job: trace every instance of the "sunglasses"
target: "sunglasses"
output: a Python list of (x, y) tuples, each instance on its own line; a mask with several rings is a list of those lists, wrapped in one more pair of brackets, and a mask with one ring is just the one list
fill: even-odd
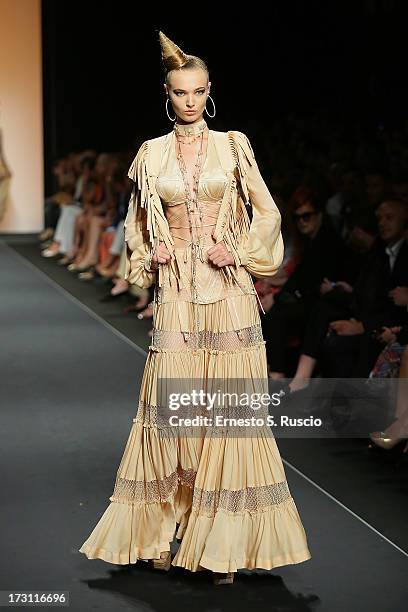
[(311, 220), (313, 216), (314, 216), (318, 213), (314, 212), (306, 212), (302, 213), (295, 213), (294, 212), (293, 217), (297, 222), (300, 220), (307, 222)]

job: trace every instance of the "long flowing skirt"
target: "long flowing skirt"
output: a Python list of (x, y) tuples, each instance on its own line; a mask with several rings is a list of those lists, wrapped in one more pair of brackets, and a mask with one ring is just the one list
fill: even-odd
[[(160, 412), (161, 400), (160, 386), (162, 380), (267, 380), (267, 360), (255, 293), (247, 293), (207, 303), (194, 304), (188, 301), (165, 301), (155, 305), (153, 338), (146, 361), (137, 409), (119, 468), (110, 502), (90, 535), (79, 550), (90, 559), (98, 558), (114, 564), (128, 564), (160, 557), (161, 552), (168, 551), (175, 535), (181, 542), (172, 564), (193, 571), (204, 568), (217, 572), (236, 571), (240, 568), (271, 568), (302, 562), (311, 557), (304, 529), (294, 500), (289, 489), (278, 447), (269, 427), (259, 428), (258, 435), (228, 435), (210, 427), (196, 428), (192, 434), (175, 434), (165, 421), (166, 413)], [(192, 332), (192, 321), (197, 320), (198, 314), (199, 332)], [(235, 313), (239, 315), (239, 330)]]

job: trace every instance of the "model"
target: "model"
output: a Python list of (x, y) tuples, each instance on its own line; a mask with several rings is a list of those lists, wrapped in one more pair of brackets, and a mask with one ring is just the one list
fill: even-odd
[[(202, 426), (189, 435), (171, 435), (166, 410), (162, 411), (163, 381), (200, 380), (207, 390), (213, 381), (224, 381), (226, 389), (231, 381), (267, 381), (267, 362), (256, 293), (252, 277), (269, 277), (276, 273), (283, 259), (280, 213), (261, 176), (248, 138), (239, 131), (220, 132), (209, 129), (202, 113), (215, 116), (207, 66), (200, 58), (186, 54), (160, 31), (160, 40), (165, 71), (166, 112), (175, 127), (169, 134), (143, 142), (128, 172), (135, 184), (125, 223), (125, 239), (127, 247), (125, 279), (141, 287), (155, 286), (153, 334), (145, 366), (137, 411), (118, 471), (111, 502), (80, 550), (90, 559), (99, 558), (114, 564), (129, 564), (148, 559), (155, 568), (169, 569), (172, 564), (193, 571), (212, 570), (215, 584), (231, 583), (238, 568), (271, 568), (302, 562), (310, 558), (306, 535), (286, 479), (281, 457), (270, 427), (259, 427), (259, 435), (224, 435), (225, 427)], [(182, 542), (171, 560), (170, 545), (175, 537)], [(211, 115), (206, 108), (207, 98), (212, 102)], [(247, 205), (252, 206), (252, 221), (248, 216)]]

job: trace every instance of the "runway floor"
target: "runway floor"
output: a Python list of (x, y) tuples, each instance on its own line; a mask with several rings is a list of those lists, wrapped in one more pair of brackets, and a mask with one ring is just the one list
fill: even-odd
[(98, 299), (107, 289), (80, 281), (65, 269), (42, 257), (34, 238), (1, 236), (0, 241), (1, 400), (0, 423), (1, 479), (2, 483), (0, 590), (69, 591), (71, 611), (106, 610), (178, 610), (192, 606), (196, 612), (227, 610), (311, 611), (332, 612), (407, 612), (408, 600), (407, 460), (369, 451), (366, 439), (278, 440), (289, 483), (307, 533), (312, 559), (303, 563), (271, 570), (239, 571), (233, 586), (213, 587), (209, 571), (193, 574), (177, 567), (166, 573), (154, 572), (143, 563), (124, 567), (88, 559), (77, 551), (107, 505), (135, 411), (148, 342), (146, 332), (150, 325), (122, 313), (124, 302), (101, 304)]

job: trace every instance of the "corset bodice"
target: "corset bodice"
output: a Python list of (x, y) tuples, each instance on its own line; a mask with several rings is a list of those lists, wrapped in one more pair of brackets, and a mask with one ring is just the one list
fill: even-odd
[[(169, 149), (163, 158), (159, 175), (156, 182), (157, 191), (161, 199), (163, 207), (176, 248), (186, 247), (192, 239), (186, 202), (185, 187), (182, 174), (178, 164), (175, 150)], [(211, 234), (216, 224), (221, 203), (228, 180), (220, 164), (214, 143), (210, 133), (208, 141), (206, 158), (200, 176), (198, 187), (198, 201), (202, 208), (204, 241), (206, 243), (214, 242), (211, 238)], [(199, 214), (198, 210), (194, 210), (192, 217), (193, 226), (200, 227)]]

